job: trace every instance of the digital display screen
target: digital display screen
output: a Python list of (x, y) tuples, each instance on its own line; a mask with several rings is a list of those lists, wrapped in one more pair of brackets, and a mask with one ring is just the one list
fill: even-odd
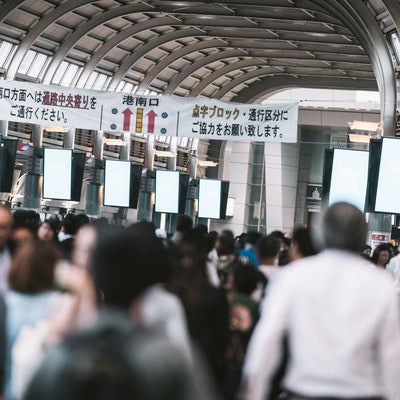
[(220, 219), (221, 201), (221, 181), (217, 180), (199, 179), (198, 205), (198, 217), (203, 218)]
[(400, 202), (399, 198), (400, 194), (400, 190), (396, 181), (400, 174), (400, 139), (394, 138), (383, 138), (377, 186), (377, 189), (375, 205), (375, 211), (380, 212), (398, 214), (400, 213)]
[(342, 149), (334, 149), (330, 187), (329, 194), (329, 205), (340, 201), (344, 201), (352, 204), (357, 207), (362, 211), (364, 211), (368, 177), (369, 152), (365, 151)]
[(178, 213), (179, 207), (179, 195), (180, 191), (179, 182), (179, 172), (175, 171), (160, 171), (156, 170), (156, 180), (155, 203), (155, 211), (162, 213)]
[(71, 200), (71, 182), (72, 160), (72, 150), (68, 149), (56, 149), (44, 148), (43, 175), (43, 199), (67, 200)]
[(130, 203), (130, 184), (131, 164), (129, 161), (111, 160), (105, 160), (104, 196), (104, 206), (125, 207), (129, 207)]

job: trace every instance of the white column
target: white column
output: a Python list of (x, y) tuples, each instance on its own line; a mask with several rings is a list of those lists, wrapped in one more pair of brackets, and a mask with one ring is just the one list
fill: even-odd
[(249, 176), (251, 144), (242, 142), (227, 142), (225, 148), (222, 164), (222, 174), (219, 179), (230, 181), (229, 193), (229, 197), (234, 198), (235, 202), (234, 216), (225, 220), (217, 221), (211, 221), (210, 229), (214, 229), (220, 231), (223, 229), (229, 229), (233, 231), (235, 235), (242, 233), (247, 231), (247, 222), (246, 207), (247, 195), (249, 187)]
[(276, 230), (280, 230), (284, 232), (289, 232), (293, 230), (296, 201), (298, 171), (299, 153), (299, 146), (295, 144), (266, 143), (265, 148), (265, 163), (266, 213), (267, 233)]

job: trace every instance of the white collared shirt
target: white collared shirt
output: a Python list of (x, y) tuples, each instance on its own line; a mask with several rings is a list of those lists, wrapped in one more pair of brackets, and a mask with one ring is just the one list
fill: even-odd
[(244, 377), (247, 389), (245, 398), (249, 400), (261, 400), (270, 389), (270, 381), (280, 360), (282, 338), (288, 331), (289, 349), (289, 361), (283, 384), (288, 390), (308, 396), (334, 396), (338, 397), (383, 396), (388, 400), (400, 400), (400, 318), (399, 299), (391, 278), (386, 271), (375, 268), (370, 262), (350, 253), (334, 250), (326, 250), (318, 255), (300, 260), (282, 269), (272, 282), (265, 300), (260, 320), (251, 339), (244, 367)]

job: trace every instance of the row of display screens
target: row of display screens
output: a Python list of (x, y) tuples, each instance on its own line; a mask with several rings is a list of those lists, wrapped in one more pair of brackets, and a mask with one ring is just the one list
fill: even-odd
[[(84, 159), (80, 153), (74, 153), (70, 150), (62, 149), (44, 149), (43, 174), (43, 199), (80, 201), (81, 182), (83, 177)], [(142, 167), (128, 161), (112, 160), (105, 160), (103, 205), (107, 206), (136, 208), (139, 190)], [(156, 171), (155, 180), (155, 211), (163, 213), (183, 213), (185, 205), (189, 181), (189, 175), (185, 175), (175, 171)], [(226, 204), (228, 195), (228, 182), (217, 180), (200, 179), (198, 191), (198, 217), (203, 218), (219, 219), (225, 217)], [(81, 173), (81, 178), (77, 177)]]
[(324, 164), (323, 187), (323, 198), (328, 200), (329, 205), (339, 201), (346, 201), (353, 204), (363, 211), (370, 212), (377, 212), (391, 214), (400, 214), (400, 205), (397, 179), (400, 175), (400, 139), (387, 137), (380, 139), (374, 139), (370, 141), (369, 151), (341, 149), (326, 150)]

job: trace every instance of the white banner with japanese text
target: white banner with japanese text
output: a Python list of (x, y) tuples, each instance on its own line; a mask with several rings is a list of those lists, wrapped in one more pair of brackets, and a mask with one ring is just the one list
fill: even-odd
[(297, 142), (298, 103), (283, 104), (253, 105), (224, 102), (205, 98), (184, 98), (176, 96), (148, 96), (47, 85), (24, 82), (0, 80), (0, 120), (73, 128), (146, 134), (162, 135), (222, 140), (253, 141)]

